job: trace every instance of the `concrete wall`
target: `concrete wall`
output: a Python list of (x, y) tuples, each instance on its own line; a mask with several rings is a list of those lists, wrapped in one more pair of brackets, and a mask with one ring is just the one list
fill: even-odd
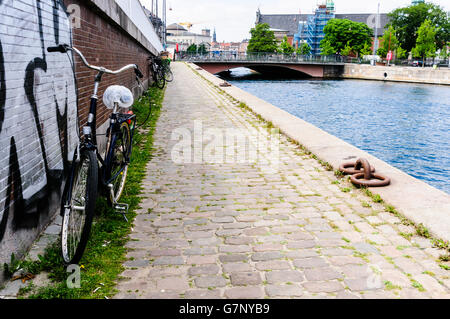
[[(74, 70), (72, 66), (74, 59), (73, 55), (47, 53), (46, 48), (63, 43), (72, 43), (80, 49), (91, 63), (115, 69), (129, 63), (138, 63), (148, 80), (149, 76), (147, 57), (161, 49), (161, 43), (150, 36), (152, 29), (141, 30), (113, 1), (103, 1), (101, 8), (96, 3), (102, 1), (54, 0), (0, 0), (0, 265), (10, 260), (10, 255), (23, 256), (36, 238), (59, 210), (60, 197), (64, 178), (77, 141), (77, 131), (86, 121), (89, 101), (92, 91), (95, 72), (88, 71), (76, 57)], [(100, 98), (108, 85), (122, 84), (137, 92), (133, 70), (120, 76), (105, 76), (99, 94)], [(109, 111), (100, 103), (98, 113), (99, 127), (106, 128)], [(112, 7), (120, 17), (119, 23), (109, 15)], [(0, 284), (3, 274), (0, 270)]]
[(401, 67), (393, 66), (389, 67), (385, 66), (376, 66), (352, 64), (345, 64), (342, 76), (344, 78), (360, 79), (375, 80), (390, 81), (411, 82), (418, 83), (437, 84), (450, 85), (450, 68), (441, 68), (435, 70), (429, 67), (425, 68), (415, 67)]

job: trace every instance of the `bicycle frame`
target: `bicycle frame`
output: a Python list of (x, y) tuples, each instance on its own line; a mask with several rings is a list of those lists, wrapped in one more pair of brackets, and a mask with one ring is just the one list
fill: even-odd
[[(48, 52), (55, 52), (66, 53), (71, 50), (78, 55), (86, 67), (98, 72), (94, 80), (94, 84), (93, 93), (91, 97), (87, 125), (82, 128), (83, 135), (83, 139), (78, 146), (74, 154), (73, 162), (76, 162), (81, 153), (79, 149), (86, 149), (95, 151), (100, 164), (101, 176), (101, 186), (108, 187), (117, 175), (112, 178), (107, 176), (108, 170), (111, 166), (112, 156), (107, 153), (111, 153), (107, 148), (106, 159), (102, 158), (98, 151), (97, 142), (97, 119), (98, 93), (101, 81), (104, 74), (116, 75), (128, 70), (134, 69), (138, 83), (142, 88), (142, 83), (138, 80), (144, 76), (136, 64), (132, 64), (127, 65), (115, 71), (89, 64), (83, 54), (77, 48), (66, 45), (58, 45), (60, 46), (47, 48)], [(118, 114), (118, 106), (115, 106), (110, 117), (110, 123), (107, 135), (109, 141), (108, 149), (111, 143), (111, 136), (117, 138), (114, 134), (119, 126), (126, 121), (133, 121), (134, 125), (130, 137), (130, 146), (132, 142), (136, 125), (136, 116), (132, 115)], [(68, 183), (65, 184), (68, 189), (68, 198), (71, 198), (71, 186), (74, 179), (75, 169), (75, 165), (72, 165), (71, 172)], [(126, 162), (128, 162), (130, 154), (127, 154)]]

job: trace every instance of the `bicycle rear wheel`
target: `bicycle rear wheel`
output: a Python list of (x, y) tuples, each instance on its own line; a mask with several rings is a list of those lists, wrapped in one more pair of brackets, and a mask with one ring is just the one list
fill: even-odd
[[(98, 164), (95, 151), (82, 150), (80, 156), (79, 164), (74, 162), (73, 179), (71, 184), (67, 189), (63, 197), (63, 206), (62, 204), (63, 217), (61, 237), (62, 251), (64, 262), (68, 264), (77, 264), (81, 259), (88, 241), (95, 211), (95, 206), (98, 190)], [(67, 192), (70, 188), (71, 192)], [(70, 183), (70, 178), (67, 182)]]
[(111, 205), (118, 202), (123, 192), (127, 176), (130, 154), (131, 156), (131, 133), (129, 124), (125, 122), (120, 125), (120, 131), (113, 136), (111, 140), (112, 142), (110, 147), (111, 169), (110, 177), (113, 191), (108, 198)]

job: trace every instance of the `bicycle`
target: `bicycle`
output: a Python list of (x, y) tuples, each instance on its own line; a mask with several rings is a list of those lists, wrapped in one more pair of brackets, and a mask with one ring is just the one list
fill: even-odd
[(165, 59), (163, 60), (162, 61), (162, 68), (163, 72), (166, 82), (172, 82), (174, 78), (173, 74), (170, 68), (170, 61), (169, 59)]
[[(131, 153), (134, 133), (136, 126), (136, 116), (132, 112), (124, 113), (120, 112), (120, 108), (130, 107), (133, 103), (133, 97), (130, 91), (125, 87), (111, 86), (105, 91), (104, 100), (106, 106), (112, 109), (109, 128), (106, 133), (107, 143), (105, 158), (100, 155), (97, 147), (96, 114), (98, 99), (97, 95), (100, 83), (104, 74), (116, 75), (125, 71), (134, 69), (138, 84), (142, 87), (140, 80), (144, 77), (138, 66), (133, 63), (115, 71), (101, 67), (90, 65), (79, 50), (68, 45), (60, 45), (55, 47), (49, 47), (46, 51), (63, 53), (74, 52), (79, 56), (86, 67), (98, 72), (94, 81), (94, 91), (90, 101), (90, 106), (87, 124), (82, 130), (82, 136), (74, 153), (69, 175), (65, 185), (62, 198), (61, 213), (63, 217), (61, 236), (62, 255), (65, 263), (70, 264), (78, 264), (85, 250), (89, 238), (95, 210), (96, 201), (100, 188), (104, 195), (107, 194), (108, 202), (116, 212), (121, 213), (127, 222), (128, 205), (118, 202), (122, 194), (127, 176)], [(107, 105), (106, 98), (113, 105)]]
[(148, 59), (150, 62), (149, 67), (151, 68), (150, 70), (153, 76), (154, 85), (160, 89), (164, 89), (166, 82), (166, 78), (163, 69), (161, 65), (162, 63), (160, 58), (158, 56), (157, 58), (149, 57)]

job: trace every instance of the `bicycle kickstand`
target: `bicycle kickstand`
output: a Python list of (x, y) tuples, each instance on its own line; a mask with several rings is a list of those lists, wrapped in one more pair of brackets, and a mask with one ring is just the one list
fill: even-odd
[[(114, 199), (113, 207), (114, 211), (122, 215), (126, 222), (128, 222), (128, 220), (126, 216), (127, 213), (128, 215), (129, 205), (125, 203), (117, 203)], [(113, 189), (113, 185), (108, 185), (108, 186), (110, 190), (111, 198), (115, 198), (115, 195)]]

